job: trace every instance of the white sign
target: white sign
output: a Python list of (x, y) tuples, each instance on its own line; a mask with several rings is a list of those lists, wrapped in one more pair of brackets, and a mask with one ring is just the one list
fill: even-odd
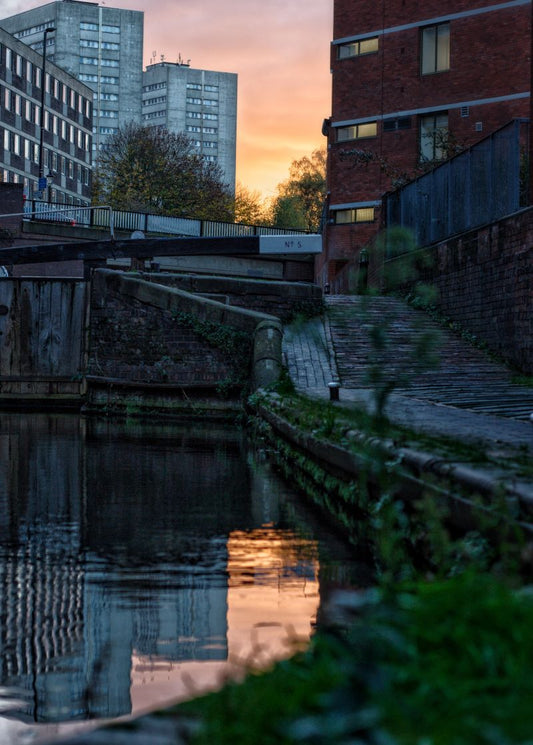
[(274, 235), (260, 236), (259, 247), (259, 254), (317, 254), (322, 252), (322, 236), (318, 234), (310, 234), (308, 235)]

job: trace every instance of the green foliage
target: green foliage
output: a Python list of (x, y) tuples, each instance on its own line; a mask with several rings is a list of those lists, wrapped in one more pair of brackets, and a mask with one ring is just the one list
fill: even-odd
[(292, 162), (287, 180), (278, 185), (278, 192), (272, 203), (272, 209), (271, 223), (279, 227), (302, 228), (314, 232), (319, 230), (326, 190), (326, 149), (317, 149), (311, 155)]
[(488, 574), (468, 572), (445, 582), (399, 584), (394, 593), (370, 591), (355, 597), (354, 609), (345, 629), (318, 633), (308, 649), (263, 674), (252, 674), (241, 684), (229, 684), (222, 691), (178, 707), (180, 712), (200, 718), (200, 725), (193, 745), (256, 745), (295, 745), (299, 743), (327, 745), (408, 745), (426, 743), (437, 745), (524, 745), (531, 741), (533, 681), (530, 671), (533, 654), (533, 597), (529, 591), (517, 592)]
[(232, 198), (227, 187), (222, 180), (222, 170), (215, 164), (206, 162), (196, 150), (191, 140), (183, 133), (174, 134), (167, 130), (131, 123), (119, 129), (111, 138), (106, 149), (99, 154), (93, 186), (93, 203), (109, 204), (117, 210), (141, 211), (172, 216), (193, 217), (199, 219), (232, 220)]
[(252, 339), (249, 335), (230, 327), (208, 321), (202, 321), (193, 314), (185, 312), (180, 312), (174, 315), (176, 322), (189, 328), (202, 337), (209, 344), (223, 351), (227, 359), (231, 362), (234, 372), (231, 379), (219, 382), (219, 392), (224, 395), (228, 394), (233, 385), (244, 385), (249, 379), (248, 371), (250, 366)]

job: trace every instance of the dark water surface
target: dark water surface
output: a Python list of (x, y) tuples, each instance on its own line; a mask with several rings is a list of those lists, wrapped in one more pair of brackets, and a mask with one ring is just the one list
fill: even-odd
[(199, 424), (155, 426), (110, 424), (71, 416), (0, 414), (0, 744), (30, 742), (87, 727), (87, 723), (131, 715), (220, 685), (228, 675), (238, 675), (247, 661), (262, 664), (287, 654), (293, 638), (309, 639), (329, 582), (364, 582), (343, 544), (316, 527), (317, 522), (236, 428)]

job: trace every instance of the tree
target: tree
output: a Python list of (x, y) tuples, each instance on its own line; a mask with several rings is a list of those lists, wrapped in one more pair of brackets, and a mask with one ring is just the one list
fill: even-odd
[(252, 191), (240, 183), (237, 183), (234, 205), (234, 216), (235, 222), (250, 225), (256, 225), (265, 224), (267, 220), (265, 205), (261, 200), (261, 195), (259, 191)]
[(113, 135), (104, 150), (99, 154), (93, 188), (93, 203), (107, 203), (116, 209), (147, 212), (200, 219), (231, 220), (232, 198), (229, 189), (223, 182), (221, 168), (216, 164), (204, 161), (189, 138), (183, 133), (171, 133), (165, 129), (145, 127), (130, 122)]
[[(322, 148), (314, 151), (310, 157), (306, 156), (292, 162), (287, 180), (278, 185), (278, 195), (273, 199), (272, 208), (272, 222), (281, 227), (301, 227), (311, 231), (319, 231), (326, 190), (326, 150)], [(298, 224), (289, 224), (288, 220), (296, 220)]]

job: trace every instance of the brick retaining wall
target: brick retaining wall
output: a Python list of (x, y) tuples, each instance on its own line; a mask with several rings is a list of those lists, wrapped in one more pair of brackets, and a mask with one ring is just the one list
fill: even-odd
[[(528, 208), (495, 223), (454, 237), (423, 250), (432, 260), (432, 268), (424, 271), (423, 279), (436, 287), (439, 293), (438, 308), (441, 313), (487, 344), (490, 350), (500, 355), (523, 373), (533, 375), (533, 208)], [(393, 260), (387, 264), (393, 267)]]

